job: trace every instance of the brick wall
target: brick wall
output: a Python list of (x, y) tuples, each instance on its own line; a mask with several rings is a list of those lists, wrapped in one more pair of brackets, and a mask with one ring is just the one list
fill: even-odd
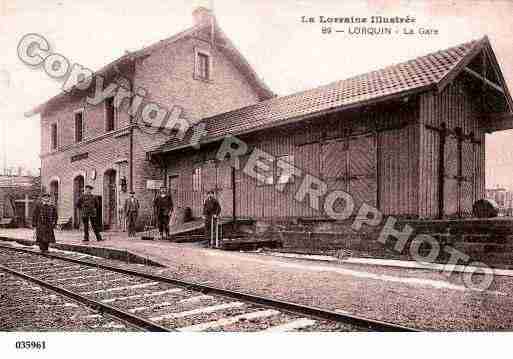
[[(118, 171), (118, 177), (125, 176), (129, 181), (129, 171), (128, 162), (119, 163), (129, 159), (130, 136), (127, 127), (130, 123), (130, 118), (126, 111), (117, 111), (117, 130), (111, 133), (105, 133), (105, 103), (94, 106), (86, 106), (85, 96), (91, 93), (82, 93), (66, 96), (52, 103), (41, 115), (41, 125), (42, 183), (48, 190), (52, 181), (59, 181), (59, 215), (63, 217), (73, 217), (74, 206), (73, 195), (73, 181), (76, 176), (81, 175), (85, 176), (85, 184), (90, 184), (94, 186), (93, 194), (104, 195), (104, 176), (106, 171), (112, 169)], [(171, 111), (176, 104), (184, 109), (185, 118), (194, 120), (252, 104), (258, 101), (257, 93), (244, 77), (224, 54), (212, 48), (211, 44), (199, 38), (188, 38), (162, 47), (143, 60), (136, 60), (134, 76), (129, 71), (123, 72), (123, 76), (132, 80), (134, 89), (143, 88), (147, 90), (145, 101), (155, 102)], [(141, 204), (140, 227), (147, 222), (151, 214), (153, 191), (146, 189), (146, 180), (151, 179), (163, 179), (163, 172), (157, 164), (152, 164), (146, 160), (146, 152), (170, 138), (161, 134), (150, 135), (136, 127), (133, 132), (133, 187)], [(212, 56), (212, 76), (210, 81), (196, 80), (194, 76), (195, 48), (207, 52)], [(74, 111), (84, 107), (84, 140), (79, 144), (75, 144)], [(50, 127), (52, 123), (58, 123), (58, 148), (55, 152), (50, 149)], [(88, 153), (88, 157), (77, 161), (71, 162), (72, 156)], [(122, 205), (127, 193), (120, 193), (118, 185), (119, 200), (117, 204)], [(96, 179), (90, 178), (94, 170), (97, 174)], [(105, 218), (105, 197), (104, 199), (104, 220)]]
[[(128, 134), (120, 137), (109, 136), (103, 139), (86, 144), (66, 151), (62, 151), (43, 158), (41, 171), (43, 184), (48, 190), (50, 187), (50, 182), (57, 179), (59, 183), (59, 201), (58, 206), (59, 212), (59, 216), (69, 217), (73, 217), (73, 179), (79, 175), (85, 176), (85, 184), (90, 184), (94, 186), (93, 194), (103, 195), (104, 177), (105, 172), (110, 169), (120, 170), (127, 173), (126, 169), (120, 167), (116, 162), (123, 159), (128, 159), (129, 155), (129, 139)], [(88, 153), (88, 158), (79, 161), (71, 162), (71, 157), (75, 155)], [(97, 172), (96, 179), (91, 178), (93, 170)]]
[[(196, 120), (249, 105), (257, 102), (259, 97), (244, 77), (226, 57), (223, 53), (213, 48), (211, 44), (198, 38), (184, 39), (156, 50), (150, 57), (137, 61), (134, 82), (135, 88), (141, 87), (148, 91), (146, 99), (165, 107), (170, 110), (177, 105), (183, 108), (186, 118)], [(198, 80), (194, 78), (195, 60), (195, 49), (211, 54), (212, 61), (210, 81)]]
[[(72, 147), (76, 145), (75, 138), (75, 134), (74, 111), (83, 109), (84, 113), (83, 120), (83, 142), (105, 134), (105, 103), (101, 103), (95, 106), (88, 105), (86, 101), (87, 96), (94, 96), (93, 90), (85, 92), (81, 92), (74, 94), (65, 96), (49, 106), (41, 115), (41, 147), (40, 152), (42, 156)], [(129, 114), (125, 111), (117, 111), (116, 116), (116, 129), (122, 129), (129, 125), (130, 121)], [(52, 124), (57, 124), (58, 131), (58, 147), (57, 151), (51, 149), (51, 136), (50, 129)], [(133, 76), (127, 71), (122, 74), (123, 77), (131, 78)], [(110, 81), (116, 82), (120, 81), (118, 76)], [(106, 87), (111, 82), (107, 82)]]

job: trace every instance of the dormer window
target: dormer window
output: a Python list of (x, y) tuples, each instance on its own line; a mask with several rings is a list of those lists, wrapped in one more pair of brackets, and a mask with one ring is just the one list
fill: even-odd
[(209, 81), (211, 80), (212, 70), (212, 60), (210, 54), (204, 51), (198, 51), (197, 49), (195, 59), (195, 78), (200, 80)]

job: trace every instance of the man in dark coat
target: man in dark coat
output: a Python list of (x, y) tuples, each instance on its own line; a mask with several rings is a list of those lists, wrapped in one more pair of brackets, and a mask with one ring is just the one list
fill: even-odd
[(90, 222), (95, 234), (97, 241), (101, 241), (102, 239), (99, 229), (97, 218), (98, 198), (91, 193), (93, 187), (90, 185), (85, 185), (85, 192), (78, 200), (76, 204), (77, 208), (79, 208), (82, 219), (84, 226), (84, 237), (83, 242), (89, 242), (89, 224)]
[(55, 242), (54, 228), (57, 223), (57, 211), (55, 206), (50, 201), (50, 195), (46, 193), (41, 196), (41, 202), (36, 205), (33, 211), (32, 220), (32, 225), (36, 231), (36, 242), (42, 252), (44, 253), (48, 252), (49, 244)]
[(221, 207), (214, 194), (214, 191), (209, 191), (203, 205), (203, 210), (205, 229), (205, 236), (209, 241), (210, 247), (215, 247), (215, 237), (213, 232), (215, 228), (212, 224), (213, 218), (217, 218), (221, 212)]
[(164, 239), (164, 232), (167, 240), (169, 236), (169, 226), (170, 214), (173, 209), (173, 202), (171, 196), (167, 192), (167, 187), (160, 187), (160, 194), (155, 198), (154, 202), (155, 214), (157, 221), (159, 231), (160, 235), (160, 239)]
[(128, 233), (129, 237), (135, 237), (135, 228), (139, 210), (140, 206), (138, 201), (135, 197), (135, 191), (130, 191), (130, 197), (126, 199), (124, 206), (124, 212), (128, 222)]

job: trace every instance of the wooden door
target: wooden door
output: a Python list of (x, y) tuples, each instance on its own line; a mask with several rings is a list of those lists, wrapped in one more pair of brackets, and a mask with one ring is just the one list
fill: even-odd
[(209, 161), (204, 163), (202, 167), (202, 185), (203, 198), (205, 198), (208, 191), (214, 190), (215, 192), (216, 186), (216, 182), (217, 172), (216, 165), (215, 161)]
[(472, 211), (473, 203), (477, 200), (474, 185), (476, 180), (475, 175), (475, 152), (477, 148), (477, 144), (473, 143), (472, 141), (467, 139), (461, 143), (461, 172), (459, 194), (459, 213), (461, 217), (468, 217), (472, 216)]
[[(324, 145), (319, 142), (313, 142), (315, 143), (301, 144), (296, 146), (295, 156), (296, 166), (302, 170), (306, 174), (319, 178), (323, 176), (324, 159), (322, 153)], [(309, 206), (309, 198), (305, 198), (301, 203), (295, 200), (292, 201), (294, 207), (292, 212), (294, 217), (320, 217), (322, 212), (316, 211)], [(295, 193), (299, 190), (302, 181), (296, 180), (294, 185)]]
[[(376, 151), (376, 136), (373, 134), (348, 137), (323, 143), (321, 152), (322, 176), (328, 187), (328, 193), (338, 190), (344, 191), (351, 195), (357, 209), (363, 202), (375, 207), (377, 203), (377, 187), (376, 164), (377, 160)], [(334, 209), (335, 213), (341, 211), (340, 206), (345, 206), (344, 202), (341, 200), (334, 203)]]
[(74, 185), (73, 183), (74, 191), (73, 200), (74, 212), (74, 216), (73, 220), (74, 228), (79, 229), (81, 226), (81, 220), (80, 211), (76, 206), (78, 200), (83, 193), (84, 191), (84, 177), (82, 176), (77, 176), (74, 180)]
[(472, 208), (473, 204), (476, 199), (475, 188), (475, 158), (476, 144), (472, 140), (461, 135), (451, 134), (445, 136), (444, 156), (443, 197), (443, 215), (447, 217), (468, 217), (472, 215)]
[(108, 171), (104, 176), (104, 195), (106, 216), (104, 225), (105, 224), (107, 228), (112, 229), (114, 228), (117, 222), (117, 200), (116, 171)]
[(472, 215), (472, 207), (477, 195), (475, 190), (476, 174), (476, 153), (479, 149), (478, 144), (474, 143), (472, 139), (456, 131), (446, 134), (445, 139), (443, 162), (443, 216), (448, 217), (467, 217)]
[[(322, 178), (327, 185), (327, 193), (340, 190), (347, 192), (349, 183), (349, 139), (338, 139), (322, 143), (321, 152), (321, 168)], [(333, 210), (336, 212), (340, 212), (344, 209), (340, 206), (345, 206), (344, 201), (336, 201), (333, 206)]]
[(443, 215), (449, 217), (457, 217), (459, 214), (459, 176), (458, 178), (460, 162), (458, 139), (455, 135), (450, 134), (445, 137), (444, 157), (443, 158), (444, 162), (443, 189)]
[(175, 206), (176, 208), (178, 205), (178, 193), (179, 175), (174, 174), (176, 175), (172, 175), (168, 176), (168, 184), (169, 192), (171, 196)]
[(376, 136), (373, 134), (369, 134), (350, 138), (348, 147), (349, 149), (348, 158), (349, 156), (348, 191), (353, 198), (355, 203), (355, 208), (359, 208), (363, 202), (371, 206), (377, 206), (377, 184), (376, 165), (377, 161), (376, 148)]

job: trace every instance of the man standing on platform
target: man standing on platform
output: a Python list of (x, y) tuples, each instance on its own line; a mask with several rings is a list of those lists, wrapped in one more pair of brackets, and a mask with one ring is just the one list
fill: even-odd
[(132, 191), (130, 193), (130, 197), (126, 199), (124, 206), (124, 211), (126, 218), (128, 222), (128, 237), (135, 237), (135, 228), (138, 215), (139, 208), (139, 204), (138, 200), (134, 196), (136, 192)]
[(212, 224), (213, 218), (217, 218), (221, 212), (221, 207), (219, 203), (215, 197), (215, 194), (212, 190), (207, 192), (207, 197), (204, 202), (203, 211), (205, 227), (205, 236), (209, 241), (210, 247), (215, 247), (215, 243), (214, 232), (215, 228)]
[[(160, 235), (160, 239), (169, 239), (169, 226), (170, 214), (173, 209), (173, 202), (171, 196), (167, 193), (167, 189), (164, 185), (160, 189), (160, 194), (155, 198), (154, 203), (155, 213), (157, 221), (159, 231)], [(163, 236), (165, 232), (165, 237)]]
[(98, 200), (91, 192), (93, 188), (91, 185), (85, 185), (85, 192), (79, 199), (76, 204), (77, 208), (79, 208), (82, 219), (84, 226), (84, 237), (83, 242), (89, 242), (89, 224), (90, 222), (95, 234), (97, 241), (102, 241), (102, 238), (100, 234), (98, 223), (97, 213), (97, 209), (99, 205)]
[(36, 231), (36, 242), (42, 253), (48, 252), (49, 243), (55, 243), (54, 227), (57, 225), (57, 212), (55, 206), (50, 203), (50, 195), (46, 193), (41, 196), (41, 203), (36, 205), (33, 211), (32, 224)]

